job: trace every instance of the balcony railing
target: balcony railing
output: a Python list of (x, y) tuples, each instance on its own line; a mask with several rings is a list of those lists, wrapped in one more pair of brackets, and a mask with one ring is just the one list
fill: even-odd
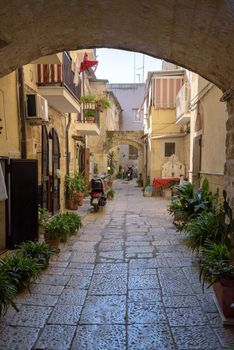
[(176, 120), (177, 120), (182, 117), (182, 115), (189, 112), (190, 98), (190, 87), (188, 83), (185, 83), (179, 91), (176, 97)]
[(74, 83), (74, 73), (71, 68), (72, 62), (70, 55), (66, 52), (63, 52), (62, 64), (37, 64), (37, 82), (39, 86), (57, 86), (64, 87), (79, 101), (81, 94), (81, 80), (77, 87)]
[(83, 123), (95, 123), (100, 129), (100, 111), (96, 108), (97, 109), (93, 109), (94, 113), (93, 118), (87, 116), (87, 113), (88, 109), (84, 109), (82, 112), (77, 114), (77, 118), (78, 122)]

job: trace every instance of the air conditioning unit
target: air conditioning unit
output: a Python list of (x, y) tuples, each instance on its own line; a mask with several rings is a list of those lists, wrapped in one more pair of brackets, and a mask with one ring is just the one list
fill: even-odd
[(48, 101), (44, 98), (38, 94), (27, 94), (27, 118), (30, 122), (30, 124), (41, 124), (45, 123), (49, 121), (48, 114)]

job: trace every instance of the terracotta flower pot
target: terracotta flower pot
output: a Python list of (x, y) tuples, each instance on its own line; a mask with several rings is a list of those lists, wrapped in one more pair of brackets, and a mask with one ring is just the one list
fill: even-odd
[(234, 279), (222, 278), (221, 277), (220, 281), (216, 282), (213, 287), (218, 303), (225, 317), (234, 317), (234, 308), (230, 306), (234, 304)]
[(47, 244), (51, 247), (55, 248), (59, 248), (60, 240), (59, 238), (51, 238), (49, 234), (46, 231), (44, 234), (44, 239)]
[(84, 195), (82, 192), (77, 192), (76, 195), (76, 199), (78, 206), (82, 206), (83, 205), (83, 201)]
[(68, 200), (66, 200), (66, 208), (70, 210), (77, 210), (78, 208), (77, 201), (74, 199), (70, 200), (72, 199)]

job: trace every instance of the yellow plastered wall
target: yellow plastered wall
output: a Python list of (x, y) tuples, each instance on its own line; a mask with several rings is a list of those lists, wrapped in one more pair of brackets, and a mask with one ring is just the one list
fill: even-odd
[(14, 158), (20, 158), (20, 149), (19, 128), (19, 124), (17, 104), (16, 76), (16, 72), (14, 72), (0, 79), (0, 126), (2, 127), (0, 137), (0, 155), (9, 157)]
[[(162, 167), (164, 163), (168, 161), (168, 157), (165, 157), (165, 143), (175, 142), (175, 154), (182, 163), (187, 167), (189, 162), (189, 144), (188, 137), (173, 137), (174, 134), (180, 133), (181, 126), (175, 124), (175, 109), (159, 109), (151, 108), (151, 123), (152, 127), (151, 140), (148, 155), (148, 164), (151, 164), (148, 167), (148, 173), (152, 180), (156, 177), (161, 177), (162, 173)], [(164, 138), (155, 138), (158, 137), (163, 137)]]

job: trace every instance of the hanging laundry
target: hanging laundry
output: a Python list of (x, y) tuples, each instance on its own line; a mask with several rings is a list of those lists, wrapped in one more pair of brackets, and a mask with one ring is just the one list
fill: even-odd
[(5, 180), (1, 164), (0, 165), (0, 201), (3, 201), (7, 199), (8, 198), (7, 193), (5, 182)]
[(76, 58), (74, 64), (74, 77), (73, 82), (75, 85), (76, 86), (80, 85), (79, 84), (80, 79), (79, 72), (78, 57), (78, 55), (76, 55)]

